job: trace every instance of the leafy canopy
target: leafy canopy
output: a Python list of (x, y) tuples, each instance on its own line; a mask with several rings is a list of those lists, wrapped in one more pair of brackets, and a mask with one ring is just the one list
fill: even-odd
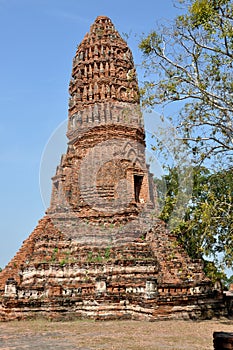
[(174, 22), (168, 25), (160, 24), (159, 28), (153, 31), (141, 40), (140, 47), (144, 55), (145, 80), (143, 88), (141, 89), (143, 105), (152, 107), (159, 105), (165, 107), (169, 104), (176, 102), (179, 107), (178, 115), (172, 115), (171, 119), (178, 129), (184, 142), (191, 148), (194, 160), (200, 163), (210, 164), (208, 159), (212, 159), (212, 164), (227, 167), (232, 166), (233, 154), (233, 35), (233, 4), (231, 0), (184, 0), (180, 1), (187, 12), (177, 17)]
[[(212, 174), (207, 168), (201, 167), (195, 167), (193, 170), (194, 179), (193, 180), (193, 193), (186, 211), (176, 228), (174, 232), (180, 242), (192, 258), (200, 258), (213, 260), (220, 270), (225, 267), (231, 267), (233, 264), (233, 175), (232, 171), (225, 170), (218, 173)], [(162, 210), (160, 216), (167, 223), (177, 203), (177, 196), (179, 184), (179, 172), (177, 168), (173, 168), (161, 179), (156, 179), (156, 183), (159, 201), (162, 203)], [(164, 181), (166, 184), (166, 193), (164, 193)], [(212, 267), (209, 263), (208, 268)]]
[[(217, 263), (227, 266), (233, 266), (233, 112), (233, 0), (177, 0), (176, 4), (180, 7), (181, 14), (171, 23), (159, 25), (141, 40), (140, 47), (144, 56), (143, 66), (145, 71), (144, 84), (141, 90), (143, 106), (153, 108), (157, 107), (162, 109), (163, 117), (168, 117), (177, 130), (180, 138), (190, 151), (191, 158), (196, 165), (193, 170), (194, 177), (192, 197), (184, 211), (184, 218), (178, 222), (175, 231), (179, 240), (193, 258), (200, 257), (213, 259)], [(177, 203), (177, 196), (180, 176), (178, 168), (174, 167), (164, 178), (167, 185), (167, 193), (163, 199), (164, 205), (161, 215), (162, 219), (168, 222)], [(209, 262), (206, 266), (211, 274), (216, 275), (216, 269)], [(160, 193), (161, 182), (157, 179), (157, 188)], [(157, 148), (161, 150), (162, 145), (157, 141)]]

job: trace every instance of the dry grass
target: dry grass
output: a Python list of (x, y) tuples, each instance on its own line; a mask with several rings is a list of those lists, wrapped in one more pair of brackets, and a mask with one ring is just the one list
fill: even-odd
[(233, 321), (226, 320), (208, 321), (158, 321), (153, 323), (140, 321), (109, 321), (103, 322), (87, 321), (51, 322), (44, 320), (35, 320), (31, 321), (26, 321), (3, 323), (0, 324), (0, 350), (33, 349), (43, 350), (56, 349), (60, 350), (67, 349), (90, 350), (155, 350), (159, 349), (172, 350), (178, 350), (182, 349), (189, 350), (205, 350), (213, 349), (213, 331), (233, 331)]

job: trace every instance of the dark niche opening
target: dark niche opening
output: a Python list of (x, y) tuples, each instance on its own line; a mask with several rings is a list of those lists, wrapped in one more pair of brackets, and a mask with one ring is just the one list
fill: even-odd
[(140, 194), (143, 178), (143, 176), (139, 175), (134, 175), (134, 188), (135, 200), (138, 204), (140, 201)]

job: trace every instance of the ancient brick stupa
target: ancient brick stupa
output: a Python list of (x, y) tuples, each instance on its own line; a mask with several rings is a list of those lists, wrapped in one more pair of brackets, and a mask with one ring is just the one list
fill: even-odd
[(36, 228), (24, 242), (20, 250), (0, 274), (0, 320), (21, 319), (38, 315), (53, 318), (90, 317), (95, 319), (126, 318), (154, 320), (160, 318), (182, 317), (187, 318), (209, 317), (223, 313), (221, 291), (215, 290), (210, 281), (204, 276), (201, 261), (192, 261), (186, 253), (177, 243), (175, 238), (167, 231), (164, 223), (156, 217), (156, 207), (152, 177), (145, 159), (145, 135), (139, 101), (138, 85), (132, 55), (126, 43), (120, 36), (109, 18), (101, 16), (96, 19), (89, 32), (78, 47), (73, 63), (72, 76), (69, 89), (70, 95), (68, 129), (67, 133), (68, 145), (67, 153), (61, 157), (61, 161), (53, 178), (53, 186), (50, 206)]

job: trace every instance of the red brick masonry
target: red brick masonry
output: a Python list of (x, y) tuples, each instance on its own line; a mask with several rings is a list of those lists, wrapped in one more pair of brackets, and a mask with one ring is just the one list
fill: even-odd
[(210, 318), (214, 316), (226, 315), (227, 311), (220, 286), (212, 284), (204, 275), (202, 261), (192, 261), (176, 240), (157, 217), (156, 193), (145, 155), (145, 134), (142, 115), (140, 110), (138, 86), (132, 54), (126, 43), (120, 36), (109, 18), (101, 16), (96, 19), (89, 32), (78, 47), (74, 60), (70, 88), (67, 153), (62, 156), (54, 177), (50, 207), (35, 229), (24, 243), (19, 251), (0, 274), (0, 320), (7, 320), (41, 316), (56, 318), (88, 317), (97, 319), (126, 318), (154, 320), (168, 318)]

